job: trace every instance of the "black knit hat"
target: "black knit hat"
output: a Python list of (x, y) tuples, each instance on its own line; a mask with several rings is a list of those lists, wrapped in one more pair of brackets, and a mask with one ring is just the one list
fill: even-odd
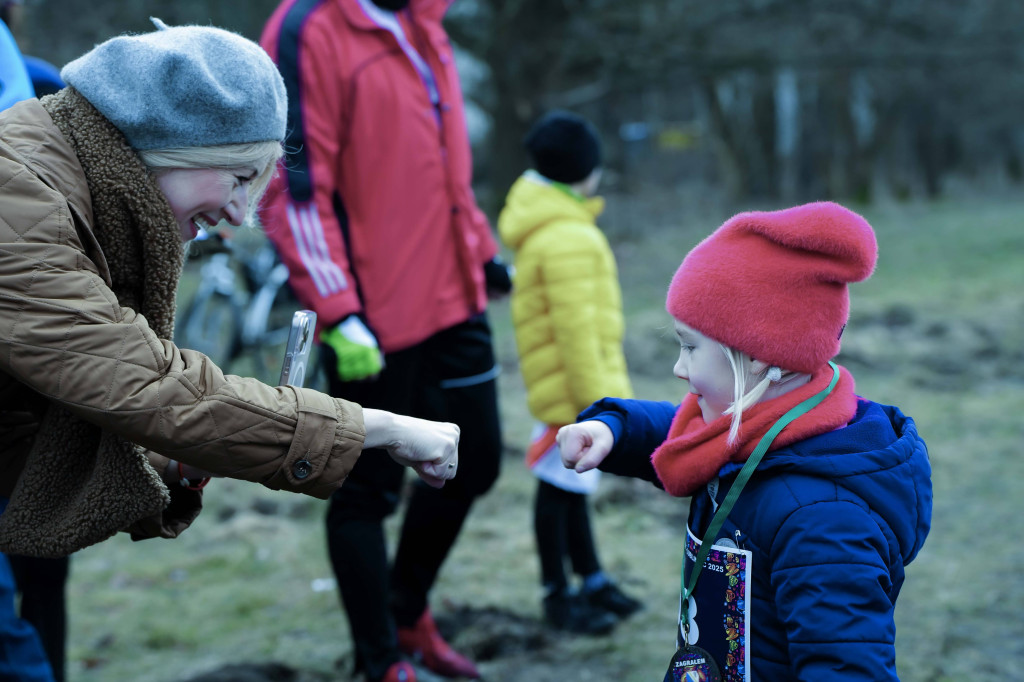
[(570, 184), (584, 180), (601, 162), (601, 147), (597, 131), (594, 126), (585, 119), (567, 111), (555, 110), (546, 114), (535, 123), (524, 139), (524, 145), (530, 156), (536, 171), (550, 180)]

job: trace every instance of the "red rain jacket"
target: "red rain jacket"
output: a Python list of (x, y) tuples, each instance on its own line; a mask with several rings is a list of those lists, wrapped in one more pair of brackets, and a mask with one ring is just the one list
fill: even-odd
[(433, 105), (426, 82), (391, 31), (379, 27), (354, 0), (284, 0), (266, 24), (261, 43), (281, 69), (290, 97), (288, 154), (265, 199), (260, 221), (291, 271), (291, 283), (302, 304), (317, 312), (321, 325), (332, 326), (351, 313), (362, 312), (386, 353), (413, 345), (484, 310), (487, 301), (482, 267), (498, 249), (486, 219), (476, 204), (471, 187), (472, 167), (461, 93), (452, 48), (441, 24), (449, 0), (414, 0), (398, 16), (409, 43), (424, 60), (436, 82), (438, 102)]

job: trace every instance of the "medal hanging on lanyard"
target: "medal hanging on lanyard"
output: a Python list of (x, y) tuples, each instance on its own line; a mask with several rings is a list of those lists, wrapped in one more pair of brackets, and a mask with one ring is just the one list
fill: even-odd
[(718, 666), (710, 655), (704, 650), (694, 645), (685, 644), (677, 650), (670, 663), (669, 669), (663, 682), (720, 682), (722, 678)]
[(718, 664), (706, 650), (690, 642), (689, 601), (711, 549), (713, 543), (748, 480), (775, 438), (788, 424), (820, 404), (834, 388), (840, 376), (835, 363), (829, 362), (833, 370), (832, 380), (827, 388), (797, 405), (780, 418), (762, 438), (738, 474), (725, 499), (717, 510), (704, 534), (688, 581), (685, 575), (685, 552), (681, 576), (681, 594), (679, 619), (677, 631), (677, 650), (671, 660), (663, 682), (718, 682), (722, 679)]

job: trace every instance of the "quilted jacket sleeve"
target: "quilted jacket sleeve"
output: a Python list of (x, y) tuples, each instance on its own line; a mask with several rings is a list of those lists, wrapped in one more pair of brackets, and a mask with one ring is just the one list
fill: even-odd
[(61, 403), (82, 418), (156, 452), (219, 474), (324, 498), (341, 485), (361, 452), (364, 433), (360, 406), (307, 389), (268, 386), (251, 379), (226, 375), (203, 355), (158, 338), (141, 315), (121, 306), (84, 253), (65, 197), (0, 156), (0, 183), (3, 187), (4, 216), (0, 223), (0, 370), (50, 400)]
[(777, 534), (772, 552), (776, 557), (770, 571), (780, 619), (785, 625), (795, 679), (818, 682), (896, 680), (894, 606), (889, 595), (892, 586), (886, 560), (889, 546), (877, 522), (860, 506), (844, 500), (803, 506), (788, 517)]

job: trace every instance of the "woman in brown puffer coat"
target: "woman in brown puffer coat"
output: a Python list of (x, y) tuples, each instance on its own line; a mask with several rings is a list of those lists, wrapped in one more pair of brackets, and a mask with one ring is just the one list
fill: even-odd
[(167, 27), (157, 21), (157, 32), (110, 39), (64, 67), (61, 75), (70, 86), (50, 97), (22, 102), (0, 114), (0, 497), (10, 500), (0, 519), (0, 552), (59, 557), (127, 530), (136, 538), (177, 536), (199, 513), (202, 493), (193, 482), (204, 473), (259, 482), (266, 486), (326, 498), (341, 485), (364, 448), (386, 448), (394, 459), (415, 469), (425, 481), (437, 487), (456, 474), (458, 427), (368, 409), (309, 389), (267, 386), (253, 379), (226, 375), (202, 354), (172, 344), (175, 294), (183, 263), (183, 244), (201, 228), (223, 221), (238, 226), (251, 211), (277, 164), (287, 121), (286, 91), (275, 66), (258, 45), (236, 34), (212, 27)]

